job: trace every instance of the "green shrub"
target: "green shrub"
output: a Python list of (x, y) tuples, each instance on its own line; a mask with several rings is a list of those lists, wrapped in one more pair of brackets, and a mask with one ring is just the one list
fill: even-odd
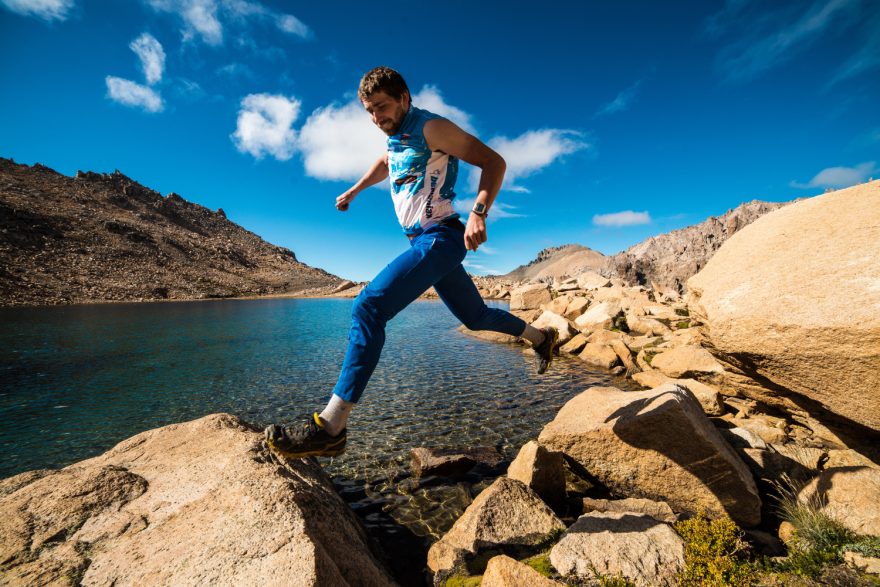
[(646, 363), (650, 366), (652, 365), (652, 361), (654, 357), (658, 354), (660, 354), (660, 351), (649, 351), (645, 351), (644, 359)]
[(685, 542), (685, 564), (678, 576), (678, 582), (682, 587), (723, 586), (744, 586), (756, 584), (757, 576), (753, 566), (748, 559), (748, 546), (742, 539), (742, 533), (733, 521), (728, 517), (709, 521), (701, 511), (694, 518), (676, 523), (675, 528)]
[(456, 576), (452, 576), (446, 579), (443, 584), (443, 587), (479, 587), (483, 577), (481, 576), (472, 576), (468, 577)]
[(854, 542), (855, 535), (839, 522), (821, 511), (823, 503), (815, 491), (807, 499), (798, 497), (805, 483), (796, 483), (785, 474), (779, 482), (773, 483), (777, 493), (777, 511), (782, 519), (791, 523), (794, 528), (794, 538), (788, 546), (792, 550), (803, 552), (818, 551), (839, 554), (843, 545)]
[(676, 328), (679, 329), (685, 329), (690, 327), (690, 322), (688, 321), (680, 321), (676, 323)]
[(676, 315), (686, 317), (690, 316), (689, 315), (689, 311), (686, 309), (680, 308), (676, 308), (675, 311)]
[(544, 552), (546, 553), (539, 554), (521, 561), (545, 577), (551, 577), (555, 575), (555, 570), (550, 562), (549, 556), (549, 552)]

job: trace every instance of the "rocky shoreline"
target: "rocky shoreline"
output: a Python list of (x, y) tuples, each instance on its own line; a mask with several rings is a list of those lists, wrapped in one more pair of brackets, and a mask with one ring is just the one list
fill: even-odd
[[(372, 542), (315, 460), (281, 460), (267, 449), (258, 431), (231, 415), (219, 414), (138, 434), (98, 457), (55, 471), (31, 471), (0, 481), (0, 582), (8, 584), (218, 584), (373, 585), (419, 584), (387, 570), (407, 565), (435, 585), (685, 585), (714, 584), (789, 585), (874, 585), (880, 570), (880, 437), (876, 419), (880, 400), (880, 311), (880, 290), (868, 276), (880, 275), (880, 181), (789, 205), (766, 215), (735, 234), (689, 283), (687, 297), (674, 288), (635, 286), (590, 271), (563, 279), (507, 284), (485, 280), (478, 284), (487, 295), (510, 300), (510, 310), (540, 326), (555, 326), (561, 335), (559, 351), (582, 360), (586, 369), (609, 371), (640, 383), (642, 392), (594, 386), (571, 398), (491, 484), (481, 490), (448, 531), (431, 545), (423, 560), (393, 560), (397, 552)], [(436, 454), (426, 448), (414, 450), (412, 471), (433, 471), (432, 482), (455, 483), (455, 476), (491, 456), (464, 449), (461, 455)], [(502, 344), (523, 344), (515, 338), (461, 330)], [(330, 294), (355, 295), (356, 283)], [(706, 536), (724, 537), (727, 551)], [(828, 539), (821, 550), (812, 530)], [(812, 258), (801, 258), (805, 245), (811, 245)], [(790, 512), (807, 511), (807, 522)]]

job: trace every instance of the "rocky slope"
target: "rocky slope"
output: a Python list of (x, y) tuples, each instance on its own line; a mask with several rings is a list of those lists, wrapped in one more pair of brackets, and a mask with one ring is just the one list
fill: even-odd
[(293, 251), (271, 244), (227, 219), (222, 210), (215, 212), (172, 193), (165, 197), (116, 171), (110, 175), (79, 171), (73, 179), (39, 164), (28, 167), (0, 157), (0, 305), (38, 305), (117, 300), (196, 299), (282, 293), (335, 285), (340, 278), (297, 261)]
[(588, 270), (597, 270), (605, 264), (607, 258), (602, 254), (579, 244), (569, 244), (556, 247), (547, 248), (539, 252), (534, 260), (513, 270), (505, 275), (499, 276), (499, 280), (516, 281), (524, 281), (549, 278), (558, 279), (564, 276), (573, 276)]
[(609, 258), (603, 273), (619, 276), (631, 285), (647, 285), (652, 282), (663, 289), (672, 289), (680, 293), (685, 292), (687, 279), (696, 274), (728, 238), (763, 215), (788, 204), (758, 201), (754, 200), (743, 204), (718, 217), (712, 217), (701, 223), (647, 239)]

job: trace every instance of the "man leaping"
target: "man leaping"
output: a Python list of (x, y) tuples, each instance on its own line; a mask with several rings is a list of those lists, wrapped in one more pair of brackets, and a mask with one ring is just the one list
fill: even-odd
[[(378, 362), (385, 339), (385, 324), (431, 286), (451, 312), (470, 330), (491, 330), (527, 339), (536, 351), (537, 373), (543, 373), (550, 364), (559, 333), (553, 328), (538, 329), (506, 311), (487, 307), (462, 264), (468, 249), (474, 251), (487, 240), (485, 220), (502, 184), (506, 164), (500, 155), (447, 119), (413, 106), (409, 90), (401, 74), (385, 66), (370, 70), (360, 82), (358, 96), (375, 124), (387, 135), (387, 150), (357, 183), (336, 199), (336, 208), (344, 213), (359, 192), (390, 176), (391, 195), (400, 224), (410, 241), (410, 248), (391, 262), (365, 287), (354, 302), (348, 345), (341, 372), (331, 397), (321, 415), (316, 412), (304, 426), (288, 427), (272, 424), (264, 432), (271, 448), (289, 458), (340, 455), (346, 446), (348, 416), (362, 394)], [(478, 193), (465, 227), (453, 207), (459, 158), (481, 169)]]

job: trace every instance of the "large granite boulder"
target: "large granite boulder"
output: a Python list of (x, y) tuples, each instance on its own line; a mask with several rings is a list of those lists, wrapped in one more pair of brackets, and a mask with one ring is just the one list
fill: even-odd
[(328, 477), (313, 460), (281, 462), (267, 449), (260, 434), (229, 414), (218, 414), (141, 433), (121, 443), (102, 455), (58, 470), (29, 472), (0, 481), (0, 583), (15, 585), (59, 584), (108, 585), (182, 585), (205, 584), (230, 585), (390, 585), (395, 584), (369, 552), (366, 535), (354, 514), (336, 492)]
[(551, 450), (561, 451), (576, 461), (614, 493), (626, 497), (638, 497), (667, 502), (675, 512), (695, 513), (702, 509), (709, 515), (719, 517), (726, 513), (744, 527), (759, 524), (761, 502), (750, 471), (704, 414), (701, 406), (690, 392), (675, 385), (665, 385), (654, 389), (638, 392), (625, 392), (612, 387), (593, 387), (570, 400), (541, 432), (539, 442)]
[(800, 201), (765, 215), (731, 237), (715, 254), (702, 271), (688, 281), (692, 310), (703, 323), (714, 352), (756, 379), (763, 379), (829, 407), (831, 411), (877, 431), (880, 426), (880, 263), (880, 180)]
[(565, 529), (565, 525), (535, 493), (519, 481), (505, 477), (500, 477), (478, 495), (445, 535), (431, 546), (427, 559), (428, 567), (440, 578), (454, 571), (465, 571), (469, 573), (481, 573), (484, 569), (479, 567), (486, 564), (485, 558), (477, 555), (489, 553), (518, 554), (545, 543), (555, 534)]
[(580, 517), (568, 530), (563, 537), (551, 550), (550, 562), (562, 576), (574, 575), (593, 580), (595, 571), (604, 576), (622, 576), (640, 587), (672, 587), (676, 585), (676, 575), (684, 563), (684, 542), (670, 526), (647, 515), (630, 512), (591, 512)]

